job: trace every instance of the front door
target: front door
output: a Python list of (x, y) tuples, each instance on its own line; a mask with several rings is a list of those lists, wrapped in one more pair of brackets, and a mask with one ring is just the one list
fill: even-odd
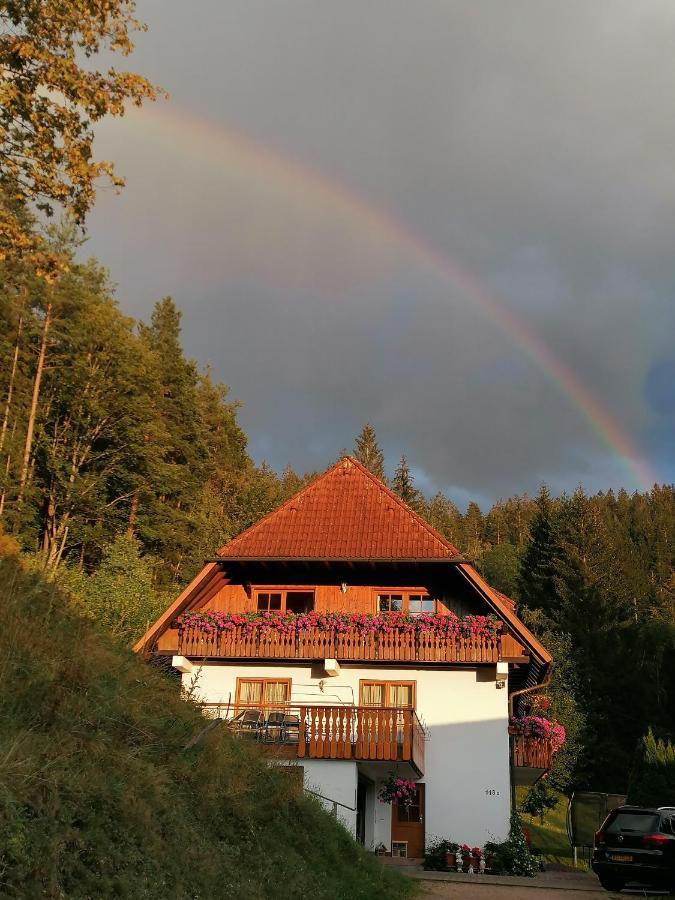
[(424, 824), (425, 798), (423, 783), (417, 783), (414, 803), (409, 806), (397, 804), (392, 805), (392, 854), (396, 849), (393, 845), (399, 842), (407, 842), (407, 858), (424, 858), (425, 840), (425, 828)]

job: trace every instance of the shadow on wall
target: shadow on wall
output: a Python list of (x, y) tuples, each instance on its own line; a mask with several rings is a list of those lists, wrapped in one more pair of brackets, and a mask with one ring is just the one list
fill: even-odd
[(434, 838), (444, 838), (462, 843), (482, 846), (487, 840), (503, 840), (508, 836), (510, 809), (510, 775), (509, 738), (506, 718), (478, 720), (480, 710), (476, 710), (477, 720), (446, 724), (434, 723), (430, 725), (430, 736), (425, 746), (425, 772), (422, 780), (426, 783), (425, 838), (427, 844)]

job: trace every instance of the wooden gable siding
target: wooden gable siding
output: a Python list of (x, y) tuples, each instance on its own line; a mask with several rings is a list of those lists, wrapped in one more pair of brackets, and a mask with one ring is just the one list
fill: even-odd
[[(442, 579), (435, 573), (427, 574), (417, 573), (418, 580), (413, 580), (414, 574), (401, 567), (354, 568), (350, 569), (339, 566), (302, 566), (277, 567), (249, 565), (245, 567), (236, 566), (223, 573), (194, 598), (188, 608), (229, 612), (252, 612), (257, 610), (256, 592), (278, 590), (313, 590), (315, 598), (314, 609), (318, 612), (377, 613), (377, 593), (426, 593), (443, 601), (438, 604), (438, 614), (453, 612), (460, 615), (489, 613), (485, 602), (468, 590), (463, 579), (458, 579), (451, 570)], [(165, 653), (176, 652), (178, 647), (178, 631), (169, 627), (158, 639), (157, 650)], [(347, 583), (347, 592), (341, 590), (341, 583)], [(359, 578), (361, 583), (354, 583), (354, 578)]]

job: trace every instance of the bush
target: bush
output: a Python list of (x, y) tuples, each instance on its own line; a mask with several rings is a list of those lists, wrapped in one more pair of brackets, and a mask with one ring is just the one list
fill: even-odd
[(424, 868), (428, 870), (448, 871), (447, 854), (449, 852), (456, 853), (460, 844), (443, 839), (437, 839), (427, 846), (425, 853)]
[(541, 868), (540, 858), (530, 850), (525, 839), (521, 817), (517, 812), (513, 811), (511, 815), (509, 835), (506, 841), (500, 843), (494, 842), (486, 842), (484, 850), (485, 855), (493, 857), (491, 872), (497, 875), (503, 874), (508, 875), (533, 877)]
[(669, 740), (657, 739), (650, 728), (640, 743), (631, 775), (628, 801), (632, 804), (650, 806), (675, 805), (675, 745)]

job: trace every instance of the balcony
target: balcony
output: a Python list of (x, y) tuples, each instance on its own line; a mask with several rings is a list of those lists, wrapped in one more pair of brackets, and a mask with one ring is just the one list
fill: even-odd
[(532, 785), (537, 781), (550, 769), (555, 750), (551, 741), (547, 739), (528, 737), (511, 733), (510, 739), (511, 769), (513, 783), (519, 785)]
[(313, 628), (289, 634), (274, 632), (249, 631), (240, 626), (219, 632), (195, 626), (167, 631), (159, 650), (171, 650), (188, 658), (316, 660), (331, 658), (340, 660), (379, 661), (482, 664), (494, 664), (501, 660), (526, 661), (525, 650), (511, 635), (501, 632), (494, 636), (449, 637), (432, 632), (377, 632), (365, 635), (355, 629), (339, 632)]
[(266, 709), (238, 706), (233, 712), (210, 704), (205, 704), (204, 712), (212, 716), (226, 718), (228, 725), (235, 734), (253, 739), (272, 757), (306, 759), (332, 759), (406, 764), (412, 768), (412, 777), (421, 777), (424, 772), (425, 732), (414, 710), (407, 708), (382, 708), (314, 705), (282, 706)]

